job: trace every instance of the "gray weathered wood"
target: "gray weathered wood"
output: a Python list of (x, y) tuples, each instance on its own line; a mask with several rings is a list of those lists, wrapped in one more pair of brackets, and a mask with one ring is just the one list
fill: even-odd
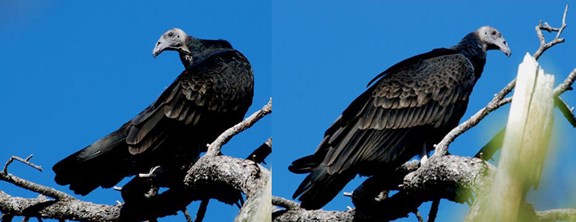
[(493, 186), (485, 203), (490, 203), (485, 206), (482, 214), (477, 218), (470, 220), (477, 221), (517, 221), (522, 217), (520, 209), (527, 191), (531, 187), (537, 187), (544, 159), (547, 153), (552, 123), (554, 77), (544, 73), (534, 58), (527, 54), (519, 67), (516, 86), (509, 115), (504, 143)]

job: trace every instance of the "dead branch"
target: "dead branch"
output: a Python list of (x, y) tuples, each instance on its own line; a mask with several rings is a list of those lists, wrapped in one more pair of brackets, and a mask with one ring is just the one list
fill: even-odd
[(61, 191), (29, 181), (6, 172), (2, 171), (0, 174), (0, 180), (2, 180), (20, 187), (52, 198), (62, 200), (76, 199), (75, 198)]
[(48, 200), (43, 196), (35, 198), (29, 198), (13, 197), (0, 190), (0, 211), (7, 215), (16, 216), (23, 216), (70, 220), (87, 221), (117, 221), (120, 213), (120, 206), (115, 206), (96, 204), (75, 199)]
[[(224, 156), (215, 156), (213, 157), (202, 158), (192, 167), (185, 183), (189, 201), (200, 200), (208, 198), (215, 198), (221, 200), (222, 190), (218, 189), (224, 184), (247, 194), (249, 200), (259, 192), (269, 176), (269, 171), (252, 161)], [(120, 206), (103, 205), (82, 201), (74, 198), (61, 198), (57, 200), (48, 200), (45, 198), (35, 198), (29, 199), (10, 196), (0, 191), (0, 211), (6, 214), (16, 216), (38, 216), (44, 218), (73, 220), (90, 221), (115, 221), (119, 219), (121, 208)], [(174, 199), (182, 199), (182, 193), (174, 192), (174, 194), (179, 196), (161, 195), (151, 197), (150, 206), (143, 218), (156, 217), (171, 215), (182, 209), (182, 205), (172, 204)], [(209, 187), (216, 188), (210, 191)]]
[[(568, 5), (566, 5), (563, 15), (562, 19), (562, 23), (560, 28), (557, 28), (551, 27), (546, 21), (543, 25), (541, 20), (539, 24), (535, 28), (538, 38), (540, 42), (540, 46), (536, 51), (533, 56), (536, 60), (547, 50), (557, 44), (565, 42), (564, 38), (560, 38), (560, 36), (567, 25), (566, 22), (566, 17), (568, 9)], [(552, 41), (548, 42), (546, 42), (546, 40), (542, 32), (542, 30), (544, 30), (550, 32), (555, 32), (557, 33), (555, 37)]]
[(243, 121), (237, 124), (223, 132), (214, 142), (209, 145), (206, 155), (216, 155), (220, 154), (221, 147), (231, 139), (235, 135), (250, 127), (260, 119), (268, 114), (272, 112), (272, 98), (270, 98), (269, 102), (265, 105), (258, 111), (251, 115)]
[[(480, 159), (463, 157), (448, 155), (449, 156), (435, 157), (430, 158), (426, 164), (414, 171), (408, 173), (405, 177), (399, 192), (389, 197), (379, 201), (373, 200), (371, 204), (371, 209), (362, 209), (358, 208), (354, 210), (341, 212), (314, 210), (307, 211), (288, 203), (291, 208), (275, 212), (274, 221), (305, 221), (311, 218), (317, 219), (321, 221), (326, 221), (334, 218), (338, 218), (342, 221), (351, 221), (359, 219), (363, 221), (383, 221), (406, 217), (411, 213), (416, 211), (419, 206), (424, 202), (433, 200), (439, 198), (443, 198), (459, 202), (463, 202), (467, 197), (462, 197), (463, 190), (470, 191), (475, 193), (482, 192), (485, 187), (486, 183), (491, 182), (490, 177), (494, 171), (494, 167)], [(354, 193), (361, 192), (358, 188)], [(364, 187), (371, 189), (368, 185)]]
[(272, 203), (273, 205), (288, 209), (296, 209), (300, 207), (300, 204), (294, 201), (279, 197), (274, 196), (273, 198), (272, 196)]
[(8, 166), (15, 160), (17, 160), (41, 172), (42, 172), (42, 167), (38, 165), (32, 163), (30, 160), (33, 156), (34, 155), (30, 155), (25, 159), (20, 158), (22, 157), (14, 156), (10, 157), (8, 161), (6, 163), (3, 169), (3, 171), (6, 175), (8, 172)]
[[(417, 209), (422, 203), (436, 199), (441, 198), (461, 203), (466, 201), (473, 196), (485, 193), (493, 181), (492, 179), (495, 172), (495, 167), (481, 159), (448, 155), (447, 156), (435, 157), (430, 158), (426, 164), (406, 175), (399, 192), (379, 202), (375, 202), (374, 208), (369, 211), (358, 209), (342, 211), (306, 210), (299, 207), (298, 203), (278, 197), (273, 198), (273, 204), (284, 209), (276, 210), (273, 214), (273, 220), (277, 222), (294, 221), (383, 221), (406, 217)], [(537, 215), (537, 219), (545, 221), (552, 221), (557, 218), (568, 218), (576, 216), (576, 209), (560, 209), (537, 212), (533, 212), (532, 215)]]
[(307, 210), (302, 208), (295, 208), (297, 209), (275, 211), (272, 215), (273, 221), (278, 222), (308, 221), (330, 221), (347, 222), (351, 222), (354, 220), (355, 210), (339, 211), (311, 210)]
[[(133, 211), (125, 205), (106, 205), (96, 204), (79, 200), (61, 191), (31, 182), (8, 173), (6, 168), (14, 160), (18, 160), (32, 166), (37, 166), (30, 162), (30, 157), (26, 159), (18, 158), (11, 158), (0, 173), (0, 179), (20, 187), (42, 194), (43, 196), (36, 198), (28, 198), (14, 197), (0, 191), (0, 209), (2, 221), (10, 221), (15, 216), (46, 218), (64, 220), (97, 221), (117, 221), (122, 218), (155, 220), (155, 218), (173, 214), (185, 208), (192, 200), (206, 200), (213, 198), (231, 204), (240, 197), (240, 192), (245, 193), (248, 198), (247, 202), (258, 202), (257, 198), (263, 196), (264, 189), (269, 183), (270, 173), (267, 169), (252, 161), (232, 157), (213, 155), (203, 155), (190, 169), (181, 186), (150, 197), (145, 203), (137, 203), (144, 209), (137, 209), (136, 213), (141, 215), (130, 215)], [(271, 99), (268, 104), (247, 119), (223, 133), (218, 140), (213, 143), (215, 152), (219, 153), (220, 147), (233, 136), (252, 125), (261, 118), (271, 112)], [(129, 212), (127, 216), (122, 216), (125, 212)], [(271, 140), (267, 144), (271, 147)], [(48, 199), (44, 196), (50, 197), (55, 199)], [(231, 191), (235, 195), (229, 195)], [(270, 199), (266, 203), (270, 205)]]
[(539, 217), (541, 222), (563, 221), (572, 221), (576, 220), (576, 209), (552, 209), (554, 210), (549, 210), (537, 212), (538, 217)]

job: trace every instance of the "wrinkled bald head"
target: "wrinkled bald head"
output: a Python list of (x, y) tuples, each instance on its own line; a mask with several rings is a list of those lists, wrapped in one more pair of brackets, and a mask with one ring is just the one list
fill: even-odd
[(156, 57), (164, 51), (167, 50), (173, 50), (182, 53), (190, 55), (191, 51), (186, 44), (186, 40), (188, 36), (184, 31), (178, 28), (173, 28), (164, 33), (159, 39), (156, 44), (153, 50), (153, 56)]
[(507, 42), (502, 35), (498, 30), (492, 27), (488, 26), (483, 26), (476, 30), (475, 32), (480, 41), (483, 45), (482, 46), (484, 50), (494, 50), (496, 49), (502, 51), (506, 56), (510, 56), (511, 55), (511, 51), (509, 47)]

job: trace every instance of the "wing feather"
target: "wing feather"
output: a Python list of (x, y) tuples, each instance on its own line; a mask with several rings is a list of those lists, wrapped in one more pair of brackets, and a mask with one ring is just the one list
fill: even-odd
[(153, 150), (162, 145), (166, 138), (174, 134), (176, 129), (191, 128), (200, 128), (199, 124), (206, 126), (208, 121), (216, 121), (214, 125), (225, 125), (218, 128), (229, 127), (231, 121), (217, 120), (208, 120), (209, 116), (220, 116), (227, 112), (237, 113), (230, 118), (234, 121), (240, 121), (251, 104), (253, 93), (253, 79), (252, 72), (249, 62), (240, 52), (233, 50), (225, 50), (211, 54), (205, 59), (188, 68), (177, 78), (159, 98), (156, 102), (136, 117), (133, 121), (126, 140), (130, 147), (130, 152), (134, 154), (142, 153), (148, 150)]
[(329, 174), (342, 173), (351, 168), (357, 167), (358, 163), (374, 162), (393, 163), (407, 160), (420, 152), (420, 148), (427, 142), (427, 135), (417, 135), (425, 129), (440, 128), (457, 124), (463, 113), (471, 90), (475, 82), (474, 69), (470, 61), (464, 55), (451, 53), (423, 59), (388, 71), (373, 85), (367, 90), (368, 96), (361, 96), (350, 105), (339, 120), (326, 132), (329, 139), (323, 141), (318, 149), (327, 149), (326, 156), (322, 164), (327, 165)]

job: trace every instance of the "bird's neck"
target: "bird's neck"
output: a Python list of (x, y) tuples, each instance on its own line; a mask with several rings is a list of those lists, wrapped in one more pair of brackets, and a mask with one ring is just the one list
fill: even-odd
[(193, 65), (194, 63), (194, 59), (192, 55), (186, 54), (181, 52), (179, 53), (181, 61), (185, 69)]
[(483, 70), (486, 60), (486, 46), (481, 43), (481, 42), (474, 33), (471, 33), (466, 36), (456, 45), (452, 48), (459, 51), (471, 61), (473, 66), (474, 66), (475, 72), (477, 79), (479, 78)]
[(187, 55), (182, 53), (181, 52), (180, 57), (184, 65), (188, 67), (194, 64), (194, 62), (198, 62), (203, 60), (210, 55), (218, 51), (232, 49), (232, 46), (227, 41), (223, 40), (210, 40), (200, 39), (191, 37), (187, 37), (186, 44), (191, 51), (191, 55)]

